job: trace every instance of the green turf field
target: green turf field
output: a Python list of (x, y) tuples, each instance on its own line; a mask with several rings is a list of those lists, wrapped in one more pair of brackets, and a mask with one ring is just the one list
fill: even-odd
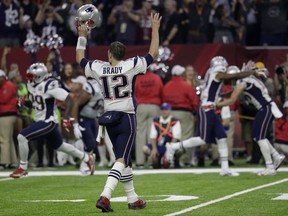
[[(195, 168), (189, 169), (175, 169), (161, 170), (135, 170), (134, 180), (136, 190), (139, 196), (147, 201), (147, 208), (140, 210), (128, 210), (123, 187), (120, 182), (114, 192), (112, 201), (112, 205), (114, 212), (108, 214), (117, 215), (147, 215), (151, 216), (166, 215), (184, 215), (223, 216), (227, 215), (232, 216), (259, 216), (283, 216), (288, 215), (288, 169), (285, 167), (274, 176), (258, 177), (252, 172), (254, 168), (247, 168), (247, 172), (238, 168), (241, 172), (240, 177), (221, 177), (218, 173), (218, 169), (199, 169)], [(6, 177), (9, 172), (0, 172), (0, 215), (14, 216), (18, 215), (24, 216), (43, 215), (76, 216), (103, 215), (100, 210), (95, 208), (95, 203), (102, 190), (106, 180), (106, 174), (109, 170), (96, 171), (95, 176), (79, 176), (78, 171), (72, 170), (69, 172), (64, 172), (57, 171), (51, 172), (40, 172), (30, 171), (29, 177), (18, 179), (11, 179)], [(195, 170), (199, 173), (195, 175)]]

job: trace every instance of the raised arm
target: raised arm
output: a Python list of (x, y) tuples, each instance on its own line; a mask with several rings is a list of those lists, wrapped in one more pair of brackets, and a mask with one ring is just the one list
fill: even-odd
[(219, 108), (223, 107), (224, 106), (228, 106), (234, 104), (237, 100), (240, 95), (244, 90), (246, 88), (246, 84), (242, 83), (241, 84), (237, 84), (232, 93), (230, 97), (226, 100), (216, 103), (216, 107)]
[(159, 31), (160, 23), (162, 18), (163, 17), (158, 14), (160, 13), (154, 13), (156, 14), (151, 14), (152, 28), (152, 33), (150, 46), (149, 51), (149, 53), (155, 60), (158, 55), (159, 41)]
[(86, 25), (84, 24), (80, 24), (77, 29), (78, 31), (78, 39), (76, 49), (76, 61), (79, 65), (83, 58), (85, 58), (85, 53), (87, 42), (88, 29)]
[(250, 70), (252, 71), (246, 71), (238, 73), (230, 74), (225, 73), (221, 72), (216, 75), (216, 78), (219, 80), (227, 80), (238, 79), (242, 79), (251, 75), (256, 75), (258, 78), (258, 75), (256, 71), (254, 70)]

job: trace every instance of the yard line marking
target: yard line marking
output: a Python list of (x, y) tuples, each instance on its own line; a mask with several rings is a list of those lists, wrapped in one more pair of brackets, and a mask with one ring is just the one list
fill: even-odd
[[(148, 169), (134, 170), (133, 168), (133, 175), (158, 174), (194, 174), (215, 173), (219, 173), (220, 169), (221, 168), (206, 168), (200, 169), (196, 168), (188, 168), (186, 169), (165, 169), (161, 170), (157, 169)], [(37, 171), (29, 170), (29, 172), (27, 176), (24, 177), (39, 176), (81, 176), (81, 175), (80, 171)], [(244, 172), (255, 173), (258, 171), (263, 170), (263, 168), (256, 168), (250, 167), (252, 168), (237, 168), (233, 169), (234, 171), (239, 172)], [(108, 170), (95, 170), (94, 175), (108, 175), (108, 174), (110, 170), (106, 169)], [(7, 177), (12, 172), (1, 171), (0, 173), (0, 177)], [(277, 172), (288, 172), (288, 167), (278, 168)]]
[(0, 181), (7, 181), (13, 179), (11, 178), (2, 178), (4, 179), (0, 179)]
[(87, 200), (85, 199), (77, 199), (75, 200), (26, 200), (23, 202), (30, 202), (34, 203), (43, 202), (83, 202)]
[(186, 213), (209, 205), (226, 200), (227, 200), (234, 197), (257, 190), (267, 187), (268, 187), (283, 183), (288, 181), (288, 178), (284, 179), (283, 179), (279, 181), (278, 181), (263, 185), (248, 189), (225, 196), (224, 197), (209, 201), (192, 207), (187, 208), (183, 210), (165, 215), (163, 216), (174, 216)]

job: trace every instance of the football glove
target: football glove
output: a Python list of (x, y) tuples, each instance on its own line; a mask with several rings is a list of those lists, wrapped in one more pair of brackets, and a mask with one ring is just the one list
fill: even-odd
[(76, 139), (81, 139), (82, 137), (82, 132), (80, 131), (85, 131), (85, 128), (81, 127), (78, 123), (74, 123), (73, 125), (74, 135)]

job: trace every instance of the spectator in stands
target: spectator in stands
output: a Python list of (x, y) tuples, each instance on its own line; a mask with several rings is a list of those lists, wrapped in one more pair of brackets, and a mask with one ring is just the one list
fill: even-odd
[[(172, 107), (172, 116), (179, 120), (181, 124), (181, 132), (182, 130), (181, 139), (184, 140), (190, 137), (194, 136), (194, 132), (195, 132), (194, 128), (195, 116), (199, 103), (199, 99), (193, 86), (188, 83), (184, 78), (185, 68), (179, 65), (174, 65), (171, 71), (172, 75), (172, 79), (166, 83), (163, 89), (163, 100), (170, 104)], [(186, 151), (187, 152), (181, 156), (180, 160), (181, 164), (191, 165), (191, 160), (194, 149)]]
[(186, 34), (187, 39), (187, 43), (199, 44), (200, 43), (205, 43), (209, 42), (208, 35), (209, 32), (211, 32), (211, 25), (209, 25), (209, 19), (211, 12), (211, 7), (207, 0), (197, 0), (195, 1), (190, 3), (188, 8), (189, 10), (188, 16), (189, 18), (188, 28), (189, 28), (187, 36)]
[(71, 45), (71, 46), (75, 44), (77, 40), (77, 32), (75, 23), (75, 19), (77, 12), (78, 9), (83, 5), (83, 1), (81, 0), (74, 0), (66, 9), (64, 17), (66, 17), (65, 22), (66, 32), (67, 33), (63, 35), (64, 39), (64, 44), (67, 45)]
[(38, 10), (38, 6), (34, 1), (28, 0), (24, 0), (20, 1), (20, 6), (23, 10), (23, 14), (26, 15), (27, 15), (32, 19), (30, 20), (35, 20)]
[(246, 18), (247, 10), (244, 0), (233, 0), (231, 3), (231, 16), (239, 23), (239, 27), (235, 32), (235, 42), (237, 42), (243, 45), (245, 44), (246, 30)]
[(177, 2), (174, 0), (165, 0), (164, 3), (164, 9), (163, 18), (161, 22), (160, 37), (160, 41), (163, 46), (166, 46), (170, 44), (176, 44), (181, 43), (180, 20), (180, 16), (177, 10)]
[(283, 117), (275, 122), (275, 141), (274, 146), (275, 144), (275, 149), (286, 156), (286, 160), (288, 157), (288, 132), (287, 134), (288, 128), (288, 101), (286, 101), (283, 106)]
[(288, 101), (288, 54), (286, 54), (286, 61), (283, 63), (279, 65), (276, 65), (275, 73), (274, 78), (274, 82), (276, 91), (278, 96), (277, 97), (277, 101), (279, 101), (280, 105), (280, 107), (284, 104), (287, 99)]
[(14, 140), (13, 139), (14, 126), (16, 121), (17, 110), (16, 101), (17, 88), (11, 81), (7, 79), (6, 73), (2, 70), (0, 70), (0, 99), (1, 97), (0, 104), (0, 164), (1, 168), (5, 168), (18, 163), (17, 158)]
[(223, 4), (219, 4), (221, 5), (218, 5), (215, 11), (215, 14), (213, 18), (214, 30), (214, 36), (213, 43), (221, 43), (226, 44), (235, 42), (235, 38), (233, 34), (239, 26), (239, 22), (238, 24), (229, 14)]
[(18, 5), (12, 0), (1, 0), (0, 5), (0, 47), (10, 46), (11, 47), (16, 47), (20, 46), (19, 36), (20, 32), (20, 23), (22, 19), (21, 20), (20, 13), (20, 9)]
[(54, 7), (50, 5), (50, 1), (47, 1), (41, 5), (40, 4), (40, 8), (35, 19), (35, 23), (37, 24), (39, 29), (41, 33), (40, 34), (42, 38), (47, 38), (51, 36), (56, 34), (61, 35), (61, 29), (62, 25), (64, 22), (63, 18), (60, 15), (55, 9)]
[(116, 38), (116, 40), (121, 42), (125, 44), (126, 45), (131, 45), (135, 44), (136, 40), (136, 36), (137, 26), (140, 20), (140, 15), (136, 13), (137, 12), (132, 9), (134, 5), (133, 0), (123, 0), (122, 4), (118, 6), (115, 6), (111, 12), (111, 13), (108, 18), (108, 24), (111, 25), (113, 24), (115, 28)]
[(246, 5), (247, 9), (246, 20), (247, 20), (246, 27), (246, 43), (244, 43), (248, 46), (259, 46), (260, 44), (260, 32), (261, 34), (260, 25), (259, 14), (257, 4), (257, 0), (250, 0)]
[(162, 102), (162, 97), (163, 83), (160, 77), (152, 72), (150, 66), (145, 74), (137, 76), (135, 84), (135, 93), (137, 104), (136, 116), (137, 122), (136, 147), (136, 166), (140, 168), (144, 168), (145, 156), (143, 152), (143, 148), (150, 140), (150, 129), (153, 119), (160, 115), (160, 105)]
[(184, 73), (185, 79), (186, 81), (193, 86), (196, 91), (196, 86), (197, 88), (200, 84), (200, 82), (198, 78), (197, 77), (198, 74), (197, 73), (195, 70), (195, 68), (191, 65), (186, 65), (185, 70), (185, 75)]
[(140, 19), (137, 30), (137, 38), (136, 43), (139, 44), (149, 44), (151, 39), (151, 25), (152, 27), (150, 16), (151, 13), (155, 13), (155, 10), (153, 10), (152, 5), (153, 0), (142, 0), (142, 7), (136, 12), (140, 15)]
[(267, 45), (272, 46), (287, 45), (287, 21), (288, 5), (288, 1), (284, 0), (265, 0), (267, 1), (262, 1), (258, 4), (259, 8), (260, 15), (261, 31), (261, 38), (260, 45)]
[(147, 156), (151, 157), (152, 167), (157, 169), (162, 167), (164, 168), (169, 168), (170, 164), (165, 164), (164, 157), (166, 150), (166, 142), (177, 142), (181, 140), (181, 126), (179, 121), (171, 115), (171, 109), (172, 109), (171, 105), (167, 103), (164, 103), (160, 105), (161, 113), (158, 117), (153, 119), (151, 126), (150, 139), (150, 143), (145, 146), (143, 150)]

